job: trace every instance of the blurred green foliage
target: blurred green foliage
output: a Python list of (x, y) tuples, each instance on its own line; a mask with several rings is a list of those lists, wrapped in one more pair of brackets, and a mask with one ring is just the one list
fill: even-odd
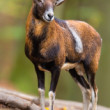
[[(27, 8), (30, 4), (30, 0), (25, 0), (27, 1), (23, 0), (25, 1), (19, 0), (13, 0), (9, 1), (11, 0), (5, 0), (7, 1), (0, 0), (0, 9), (2, 13), (9, 15), (17, 19), (22, 19), (26, 16), (26, 12)], [(25, 16), (22, 16), (23, 15)]]
[[(0, 79), (3, 80), (7, 80), (17, 89), (24, 92), (37, 95), (37, 78), (32, 64), (26, 57), (24, 53), (25, 33), (25, 25), (27, 16), (31, 6), (31, 0), (0, 0), (0, 46), (1, 44), (0, 51)], [(99, 89), (99, 104), (105, 105), (110, 107), (110, 85), (109, 87), (110, 81), (110, 67), (109, 69), (110, 61), (110, 55), (109, 57), (110, 51), (110, 21), (109, 23), (110, 17), (110, 0), (103, 1), (103, 0), (72, 0), (65, 0), (65, 3), (57, 8), (55, 11), (55, 14), (58, 18), (63, 19), (73, 19), (82, 20), (87, 22), (97, 29), (99, 33), (100, 33), (103, 39), (103, 42), (101, 59), (98, 72), (97, 73), (97, 78), (96, 78)], [(82, 99), (81, 93), (79, 89), (71, 77), (68, 72), (62, 71), (61, 75), (57, 89), (57, 98), (65, 99), (68, 100), (72, 100), (81, 101)], [(46, 96), (48, 96), (48, 92), (50, 83), (50, 73), (46, 73)]]

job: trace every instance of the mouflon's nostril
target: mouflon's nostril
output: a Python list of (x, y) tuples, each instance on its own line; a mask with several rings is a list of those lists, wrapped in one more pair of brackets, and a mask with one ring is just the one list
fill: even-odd
[(52, 14), (48, 14), (49, 19), (51, 20), (53, 17), (53, 15)]

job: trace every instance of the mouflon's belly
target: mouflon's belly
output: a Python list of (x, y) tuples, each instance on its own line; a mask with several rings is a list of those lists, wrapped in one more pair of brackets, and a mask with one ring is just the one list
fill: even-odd
[[(61, 68), (61, 70), (66, 70), (67, 71), (76, 67), (77, 67), (78, 63), (64, 63)], [(38, 65), (38, 68), (42, 71), (48, 72), (49, 70), (44, 67), (40, 65)]]

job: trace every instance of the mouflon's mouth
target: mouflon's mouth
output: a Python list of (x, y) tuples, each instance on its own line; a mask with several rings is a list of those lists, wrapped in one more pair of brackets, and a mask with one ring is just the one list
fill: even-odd
[(51, 17), (43, 16), (43, 20), (47, 22), (50, 22), (54, 20), (54, 16)]
[(43, 15), (43, 17), (44, 21), (48, 22), (52, 22), (50, 21), (54, 20), (54, 13), (52, 8), (49, 8), (48, 11), (47, 9)]

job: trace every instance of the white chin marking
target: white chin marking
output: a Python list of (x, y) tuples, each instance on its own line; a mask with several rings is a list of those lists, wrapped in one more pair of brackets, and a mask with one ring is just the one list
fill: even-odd
[(83, 45), (80, 37), (73, 27), (70, 26), (68, 22), (66, 22), (69, 30), (73, 36), (76, 43), (75, 44), (75, 48), (76, 52), (81, 53), (83, 52)]

